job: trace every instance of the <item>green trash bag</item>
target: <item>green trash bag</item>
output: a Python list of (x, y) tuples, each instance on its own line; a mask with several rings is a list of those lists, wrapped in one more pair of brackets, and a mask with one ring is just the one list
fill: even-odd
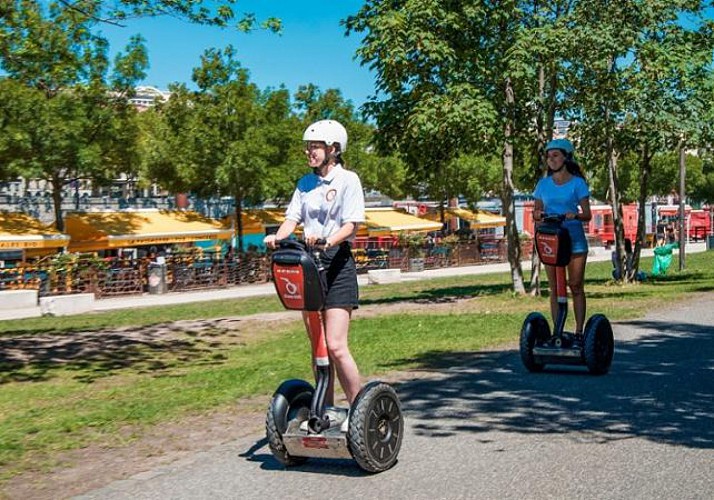
[(670, 243), (672, 244), (667, 244), (654, 248), (654, 259), (652, 269), (652, 276), (664, 276), (671, 265), (673, 257), (673, 250), (679, 247), (679, 243)]

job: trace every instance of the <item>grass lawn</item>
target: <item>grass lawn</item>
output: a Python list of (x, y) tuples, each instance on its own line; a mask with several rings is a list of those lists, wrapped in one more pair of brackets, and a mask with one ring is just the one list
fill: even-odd
[[(0, 322), (0, 477), (0, 482), (26, 470), (51, 467), (58, 452), (95, 444), (114, 446), (130, 441), (149, 427), (201, 413), (230, 410), (240, 397), (267, 396), (286, 378), (310, 378), (309, 347), (300, 321), (236, 321), (235, 316), (282, 311), (278, 299), (271, 296), (53, 318), (42, 318)], [(515, 345), (524, 318), (530, 310), (548, 311), (548, 297), (517, 297), (511, 293), (508, 273), (436, 279), (362, 288), (363, 315), (358, 311), (352, 325), (351, 348), (364, 376), (433, 365), (449, 352), (475, 352), (482, 349)], [(632, 318), (685, 298), (687, 294), (714, 290), (714, 253), (688, 254), (686, 271), (643, 283), (624, 286), (609, 281), (610, 262), (589, 263), (586, 280), (589, 313), (602, 312), (612, 320)], [(174, 327), (167, 321), (200, 320)], [(650, 269), (652, 259), (644, 259), (642, 269)]]

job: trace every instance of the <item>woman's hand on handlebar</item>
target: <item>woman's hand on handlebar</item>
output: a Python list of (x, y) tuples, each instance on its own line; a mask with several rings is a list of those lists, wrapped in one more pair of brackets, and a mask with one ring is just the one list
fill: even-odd
[(314, 236), (310, 236), (305, 238), (306, 244), (310, 247), (322, 247), (325, 249), (329, 248), (330, 245), (328, 240), (324, 238)]
[(264, 238), (263, 242), (266, 246), (267, 247), (271, 249), (275, 249), (277, 245), (278, 239), (277, 241), (277, 236), (274, 234), (270, 234), (272, 235), (268, 235)]

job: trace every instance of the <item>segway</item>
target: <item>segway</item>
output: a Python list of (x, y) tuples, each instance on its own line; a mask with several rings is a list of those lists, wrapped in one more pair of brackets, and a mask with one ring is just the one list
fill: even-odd
[(315, 387), (303, 380), (293, 379), (283, 382), (274, 393), (266, 416), (266, 431), (269, 447), (275, 458), (286, 467), (304, 463), (309, 457), (332, 458), (353, 458), (363, 470), (374, 473), (387, 470), (395, 464), (400, 450), (404, 429), (401, 406), (398, 396), (390, 385), (378, 381), (370, 382), (361, 389), (350, 408), (326, 407), (325, 400), (331, 376), (330, 365), (322, 316), (325, 294), (325, 273), (319, 257), (322, 243), (310, 248), (301, 240), (281, 240), (278, 249), (272, 254), (271, 265), (275, 287), (283, 305), (287, 309), (307, 311), (309, 336), (311, 341), (316, 381)]
[(551, 284), (551, 293), (556, 293), (558, 305), (558, 312), (552, 335), (546, 318), (540, 312), (533, 312), (528, 315), (523, 324), (520, 335), (520, 353), (523, 364), (531, 372), (540, 372), (549, 364), (574, 365), (586, 365), (590, 373), (598, 375), (608, 373), (614, 353), (614, 340), (613, 333), (609, 320), (602, 314), (596, 314), (588, 319), (582, 335), (564, 331), (568, 307), (566, 269), (571, 257), (571, 242), (569, 233), (562, 225), (564, 215), (546, 215), (537, 228), (535, 238), (536, 249), (542, 263), (556, 267), (556, 283)]

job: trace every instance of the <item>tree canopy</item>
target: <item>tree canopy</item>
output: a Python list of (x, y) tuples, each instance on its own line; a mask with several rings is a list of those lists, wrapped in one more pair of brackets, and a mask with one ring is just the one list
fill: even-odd
[(46, 7), (43, 2), (24, 0), (17, 3), (17, 8), (5, 13), (0, 20), (0, 67), (6, 74), (1, 83), (2, 119), (0, 123), (0, 174), (6, 178), (19, 175), (46, 180), (52, 187), (57, 229), (63, 230), (61, 199), (63, 187), (71, 182), (88, 177), (100, 186), (123, 173), (135, 171), (138, 165), (135, 150), (139, 133), (134, 120), (136, 112), (127, 102), (135, 84), (143, 78), (148, 59), (141, 37), (134, 37), (124, 51), (119, 53), (111, 63), (108, 57), (108, 44), (105, 39), (91, 32), (92, 19), (53, 3)]
[(235, 7), (240, 4), (240, 0), (221, 0), (217, 1), (199, 0), (120, 0), (116, 1), (102, 0), (56, 0), (58, 4), (81, 15), (90, 17), (97, 22), (119, 24), (131, 18), (146, 17), (169, 16), (183, 18), (191, 22), (222, 27), (231, 27), (246, 32), (258, 27), (276, 32), (281, 30), (281, 21), (275, 17), (270, 17), (259, 22), (253, 13), (236, 14)]
[[(541, 173), (543, 146), (553, 135), (555, 117), (567, 118), (574, 125), (569, 132), (599, 196), (609, 195), (619, 225), (620, 183), (617, 159), (630, 153), (651, 155), (670, 151), (684, 134), (690, 146), (706, 144), (703, 118), (711, 107), (712, 23), (703, 16), (708, 2), (669, 0), (644, 0), (622, 3), (599, 0), (516, 0), (505, 2), (445, 2), (438, 0), (367, 1), (358, 13), (344, 21), (348, 32), (357, 32), (365, 36), (357, 56), (376, 73), (378, 92), (365, 108), (378, 121), (380, 147), (397, 150), (407, 163), (410, 188), (421, 187), (433, 197), (441, 198), (452, 190), (462, 191), (462, 175), (450, 168), (447, 178), (440, 174), (462, 153), (486, 158), (499, 154), (502, 160), (502, 182), (499, 190), (507, 220), (509, 251), (518, 247), (511, 207), (514, 190), (530, 191)], [(519, 254), (509, 254), (515, 291), (522, 291)], [(645, 181), (639, 188), (638, 199), (653, 192)], [(474, 178), (477, 173), (464, 171), (465, 177)], [(620, 228), (617, 242), (623, 242)], [(642, 172), (633, 178), (644, 179)]]

